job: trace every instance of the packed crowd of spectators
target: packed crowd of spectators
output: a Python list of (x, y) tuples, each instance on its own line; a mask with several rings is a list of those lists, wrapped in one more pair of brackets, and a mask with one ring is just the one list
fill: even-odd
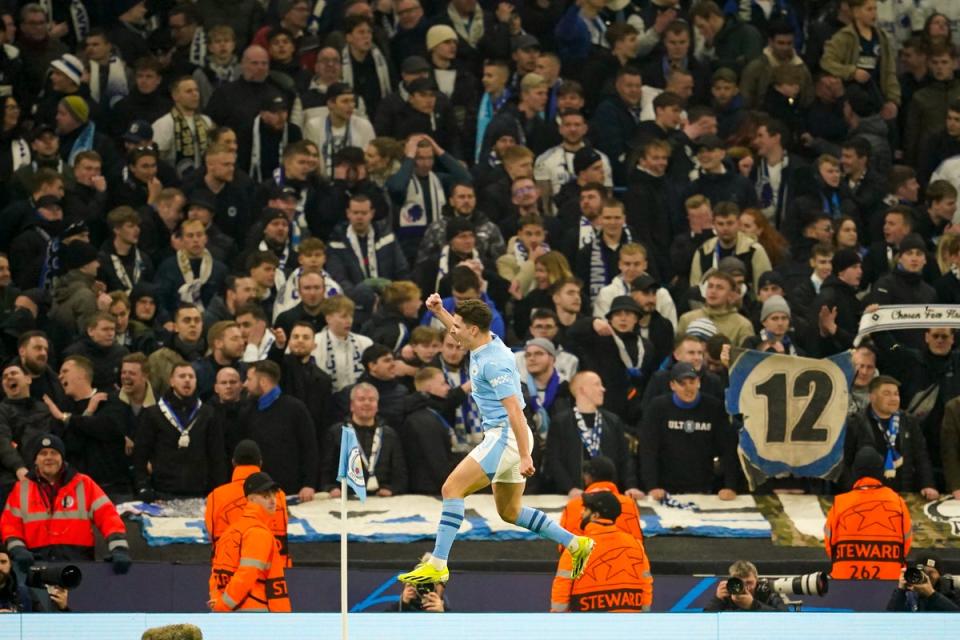
[[(0, 486), (5, 494), (34, 467), (27, 444), (45, 432), (64, 437), (67, 463), (91, 477), (112, 499), (203, 496), (228, 478), (230, 456), (239, 440), (253, 439), (262, 450), (264, 470), (301, 501), (335, 488), (341, 423), (357, 426), (370, 490), (376, 494), (437, 493), (448, 471), (482, 436), (470, 389), (467, 354), (421, 306), (437, 290), (447, 306), (479, 297), (494, 311), (493, 331), (516, 350), (536, 439), (534, 491), (577, 493), (584, 461), (602, 454), (614, 460), (625, 493), (714, 492), (727, 499), (746, 487), (736, 457), (736, 420), (724, 411), (728, 345), (820, 358), (849, 349), (868, 305), (960, 303), (960, 227), (954, 226), (960, 173), (960, 81), (957, 77), (957, 5), (947, 0), (916, 0), (906, 18), (887, 0), (791, 1), (531, 0), (516, 3), (468, 0), (103, 0), (0, 1), (0, 350), (4, 359), (0, 413)], [(866, 444), (898, 462), (890, 485), (901, 491), (960, 492), (960, 370), (951, 329), (882, 332), (857, 349), (846, 457)], [(826, 483), (781, 477), (759, 489), (833, 491)]]

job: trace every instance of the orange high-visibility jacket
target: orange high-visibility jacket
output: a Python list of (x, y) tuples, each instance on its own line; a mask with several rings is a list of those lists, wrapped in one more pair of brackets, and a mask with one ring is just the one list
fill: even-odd
[(566, 549), (560, 559), (551, 594), (551, 612), (582, 612), (595, 611), (618, 612), (637, 612), (649, 610), (653, 597), (653, 580), (648, 559), (641, 541), (606, 519), (587, 523), (585, 534), (596, 542), (583, 575), (575, 580), (571, 580), (572, 557)]
[[(240, 465), (234, 468), (231, 482), (222, 485), (214, 489), (207, 497), (205, 511), (205, 522), (207, 531), (214, 550), (218, 540), (224, 533), (242, 514), (247, 502), (243, 492), (243, 482), (251, 475), (262, 469), (254, 465)], [(280, 546), (280, 553), (284, 558), (286, 567), (292, 567), (292, 562), (289, 553), (287, 536), (288, 514), (285, 493), (279, 489), (277, 493), (277, 508), (271, 519), (270, 527)]]
[(25, 546), (32, 551), (41, 553), (53, 547), (60, 556), (73, 559), (94, 558), (94, 526), (106, 539), (110, 550), (127, 547), (125, 526), (112, 502), (92, 478), (67, 466), (63, 478), (63, 483), (51, 504), (47, 502), (37, 482), (44, 482), (32, 471), (13, 488), (0, 521), (3, 542), (8, 549), (18, 546)]
[[(639, 513), (636, 501), (629, 497), (621, 494), (613, 482), (594, 482), (585, 489), (584, 493), (589, 493), (601, 491), (608, 491), (614, 494), (620, 503), (621, 509), (621, 514), (616, 521), (617, 527), (636, 538), (642, 542), (643, 538)], [(582, 495), (568, 501), (560, 519), (560, 525), (568, 531), (575, 535), (584, 535), (580, 525), (582, 519), (583, 505)], [(559, 550), (562, 554), (563, 548), (559, 546)]]
[(291, 607), (284, 572), (284, 559), (279, 553), (279, 545), (270, 529), (271, 519), (269, 513), (261, 506), (248, 502), (241, 516), (216, 543), (209, 588), (214, 611), (275, 612), (291, 612)]
[(827, 518), (825, 529), (825, 547), (832, 561), (831, 577), (836, 579), (855, 580), (875, 579), (896, 580), (910, 550), (912, 539), (910, 514), (904, 500), (894, 491), (875, 479), (864, 477), (856, 482), (852, 491), (837, 496)]

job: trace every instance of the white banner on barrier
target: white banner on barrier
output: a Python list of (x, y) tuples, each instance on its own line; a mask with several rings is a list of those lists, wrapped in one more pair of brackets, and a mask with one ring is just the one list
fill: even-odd
[[(771, 537), (771, 528), (751, 496), (740, 496), (733, 501), (721, 501), (713, 495), (680, 495), (672, 497), (667, 505), (645, 500), (640, 502), (641, 522), (645, 535), (690, 535), (714, 537)], [(422, 496), (400, 496), (388, 498), (370, 498), (364, 503), (350, 501), (350, 541), (402, 543), (433, 538), (442, 503), (437, 498)], [(123, 511), (138, 513), (142, 516), (144, 537), (151, 546), (179, 543), (208, 543), (204, 528), (201, 504), (197, 504), (146, 505), (131, 504), (121, 505)], [(291, 506), (288, 533), (291, 542), (322, 542), (339, 540), (339, 503), (321, 498), (308, 503)], [(536, 535), (499, 519), (492, 495), (478, 495), (467, 498), (465, 519), (458, 537), (467, 540), (517, 540), (536, 539)], [(537, 495), (524, 497), (524, 505), (539, 508), (558, 521), (568, 499), (563, 495)]]

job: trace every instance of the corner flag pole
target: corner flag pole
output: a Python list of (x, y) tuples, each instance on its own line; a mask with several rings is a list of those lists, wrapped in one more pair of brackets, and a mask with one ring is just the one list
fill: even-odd
[(347, 509), (348, 489), (346, 477), (342, 477), (341, 482), (341, 533), (340, 556), (341, 618), (341, 640), (349, 640), (348, 623), (348, 596), (347, 569), (348, 555), (347, 546), (348, 538)]

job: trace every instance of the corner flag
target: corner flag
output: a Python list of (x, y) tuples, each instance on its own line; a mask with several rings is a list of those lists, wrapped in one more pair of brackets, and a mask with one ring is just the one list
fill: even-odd
[[(361, 452), (355, 429), (351, 426), (343, 426), (341, 434), (340, 454), (337, 481), (346, 481), (362, 502), (366, 500), (366, 487), (363, 468), (361, 460)], [(344, 492), (344, 499), (347, 494)]]

